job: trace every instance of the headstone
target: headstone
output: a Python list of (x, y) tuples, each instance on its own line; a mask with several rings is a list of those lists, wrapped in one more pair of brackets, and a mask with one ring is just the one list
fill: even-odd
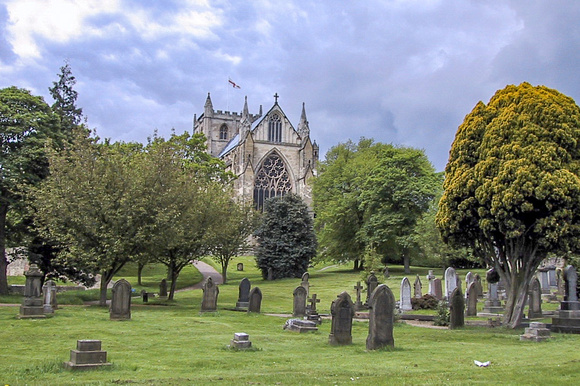
[(243, 263), (237, 263), (237, 271), (243, 271), (244, 268)]
[(148, 303), (149, 294), (148, 294), (146, 290), (142, 290), (141, 293), (143, 303)]
[(414, 283), (414, 290), (413, 294), (414, 298), (421, 298), (422, 296), (422, 284), (419, 276), (417, 273), (416, 278), (416, 279)]
[(492, 283), (488, 282), (488, 289), (487, 298), (484, 303), (483, 311), (487, 313), (503, 313), (503, 308), (499, 299), (498, 294), (498, 283)]
[(472, 281), (469, 285), (466, 292), (467, 300), (467, 307), (466, 316), (476, 316), (477, 314), (478, 293), (476, 292), (478, 291), (477, 286), (475, 281)]
[(102, 350), (101, 349), (101, 340), (77, 340), (77, 350), (70, 350), (70, 361), (64, 363), (64, 368), (67, 370), (88, 370), (110, 366), (112, 364), (107, 362), (107, 352)]
[(539, 318), (543, 317), (541, 306), (542, 301), (541, 296), (541, 286), (539, 280), (535, 276), (531, 282), (529, 294), (529, 305), (528, 318), (532, 319), (533, 318)]
[(412, 310), (411, 299), (411, 288), (410, 283), (407, 277), (404, 277), (401, 282), (400, 289), (400, 301), (399, 308), (401, 312), (408, 311)]
[(307, 294), (306, 289), (302, 286), (298, 286), (293, 293), (293, 317), (302, 317), (306, 315), (306, 304)]
[(356, 286), (352, 287), (355, 289), (356, 293), (356, 302), (354, 303), (355, 311), (359, 311), (365, 308), (364, 307), (364, 306), (361, 299), (361, 295), (363, 287), (360, 283), (360, 281), (358, 281)]
[(465, 307), (464, 298), (460, 288), (455, 288), (450, 297), (450, 321), (449, 328), (452, 329), (459, 328), (464, 326), (464, 317)]
[(274, 280), (274, 277), (273, 268), (269, 267), (267, 271), (267, 280), (270, 281)]
[(258, 287), (254, 287), (250, 292), (249, 297), (249, 301), (248, 312), (260, 313), (261, 307), (262, 295), (261, 291)]
[(49, 280), (44, 284), (43, 289), (44, 301), (43, 308), (45, 314), (52, 314), (57, 308), (57, 303), (56, 298), (57, 288), (56, 284), (53, 280)]
[(560, 304), (560, 310), (558, 310), (556, 316), (552, 317), (551, 331), (556, 332), (573, 333), (580, 334), (580, 302), (578, 302), (577, 294), (576, 290), (577, 286), (577, 274), (575, 268), (570, 265), (564, 270), (565, 290), (564, 299)]
[(474, 278), (474, 282), (476, 286), (477, 292), (477, 296), (480, 298), (482, 298), (484, 294), (483, 292), (483, 288), (482, 284), (481, 277), (479, 274), (475, 274)]
[(317, 324), (321, 324), (321, 318), (317, 311), (317, 303), (320, 303), (320, 299), (317, 298), (317, 294), (313, 294), (311, 298), (307, 300), (310, 304), (307, 308), (306, 316), (307, 320), (313, 321), (317, 323)]
[(426, 277), (428, 281), (429, 284), (428, 289), (428, 294), (432, 296), (435, 296), (435, 294), (433, 282), (436, 277), (434, 276), (433, 271), (434, 270), (429, 270), (429, 272), (427, 276)]
[(525, 329), (524, 335), (520, 335), (520, 340), (540, 342), (550, 339), (550, 330), (547, 328), (545, 323), (535, 322), (530, 322), (529, 327)]
[(251, 348), (251, 342), (249, 339), (249, 335), (246, 333), (235, 333), (234, 336), (234, 340), (233, 338), (230, 342), (230, 348), (243, 349), (241, 350)]
[(563, 296), (565, 292), (565, 288), (564, 271), (562, 268), (557, 268), (556, 272), (557, 284), (558, 289), (557, 290), (558, 295)]
[(548, 269), (544, 267), (540, 267), (542, 268), (538, 268), (537, 273), (541, 285), (542, 293), (545, 294), (550, 294), (550, 290), (548, 273)]
[(445, 274), (445, 299), (449, 300), (454, 289), (457, 288), (457, 277), (455, 269), (451, 267), (450, 267), (446, 269)]
[(213, 281), (212, 277), (210, 275), (206, 280), (202, 287), (203, 291), (203, 295), (201, 309), (202, 312), (215, 311), (217, 310), (217, 300), (219, 293), (219, 289), (217, 285)]
[(25, 318), (29, 319), (38, 318), (45, 318), (42, 293), (41, 281), (43, 274), (35, 263), (29, 266), (29, 270), (24, 273), (26, 279), (24, 291), (24, 295), (18, 318)]
[(561, 302), (560, 307), (561, 310), (580, 310), (580, 302), (578, 302), (577, 289), (577, 283), (578, 279), (576, 269), (570, 265), (566, 267), (564, 272), (565, 288), (564, 300)]
[(550, 287), (551, 288), (557, 289), (556, 266), (550, 266), (548, 272), (548, 279)]
[(239, 293), (238, 300), (236, 304), (236, 309), (239, 310), (247, 310), (247, 309), (249, 305), (249, 296), (251, 285), (250, 280), (247, 278), (243, 278), (240, 283), (239, 286)]
[(442, 284), (440, 279), (439, 278), (435, 278), (433, 281), (433, 285), (434, 291), (433, 296), (439, 300), (443, 300)]
[(302, 275), (301, 286), (303, 286), (306, 290), (308, 295), (309, 291), (309, 274), (310, 273), (306, 272)]
[(386, 266), (383, 271), (383, 277), (386, 279), (390, 277), (389, 270), (388, 266), (387, 268)]
[(110, 320), (131, 320), (131, 286), (129, 282), (125, 279), (121, 279), (116, 281), (112, 288), (112, 295), (110, 309)]
[(354, 315), (354, 305), (349, 294), (347, 292), (343, 292), (331, 303), (331, 314), (332, 318), (331, 325), (331, 331), (329, 337), (329, 344), (334, 345), (347, 345), (352, 344), (352, 322)]
[(373, 270), (367, 279), (367, 295), (366, 302), (364, 303), (368, 304), (368, 299), (369, 301), (370, 296), (374, 290), (378, 285), (378, 280)]
[(166, 279), (162, 279), (160, 283), (159, 290), (159, 298), (163, 299), (167, 298), (168, 294), (167, 280)]
[(309, 332), (318, 330), (317, 324), (313, 321), (297, 319), (290, 319), (285, 322), (283, 329), (291, 331), (295, 331), (301, 333)]
[(386, 285), (382, 284), (375, 289), (369, 300), (369, 333), (366, 342), (366, 350), (375, 350), (387, 346), (394, 347), (394, 338), (393, 333), (394, 319), (395, 299), (391, 290)]
[(465, 281), (466, 295), (467, 297), (467, 290), (472, 282), (474, 282), (475, 279), (474, 276), (472, 272), (468, 272), (466, 275)]

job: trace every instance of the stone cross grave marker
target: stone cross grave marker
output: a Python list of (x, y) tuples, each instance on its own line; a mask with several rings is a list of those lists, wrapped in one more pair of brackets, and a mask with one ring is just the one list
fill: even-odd
[(436, 296), (435, 295), (434, 283), (433, 282), (436, 277), (434, 276), (433, 271), (433, 270), (429, 270), (429, 272), (427, 276), (426, 277), (428, 281), (429, 285), (428, 290), (428, 294), (432, 296)]
[(348, 345), (352, 344), (352, 322), (354, 315), (354, 305), (349, 294), (347, 292), (343, 292), (331, 303), (331, 314), (332, 318), (331, 325), (331, 331), (329, 337), (329, 344), (334, 345)]
[(313, 294), (312, 296), (308, 301), (310, 304), (310, 308), (309, 308), (312, 313), (312, 311), (316, 312), (316, 304), (319, 303), (320, 303), (320, 299), (317, 298), (317, 294)]
[(203, 295), (201, 309), (202, 312), (213, 311), (217, 311), (217, 301), (219, 293), (219, 289), (217, 285), (213, 281), (212, 277), (209, 276), (203, 285), (202, 290), (203, 288)]
[(416, 278), (416, 279), (414, 283), (414, 291), (413, 296), (416, 298), (421, 298), (422, 296), (422, 284), (419, 276), (417, 273)]
[(533, 318), (540, 318), (543, 316), (541, 306), (542, 301), (541, 296), (541, 286), (539, 281), (536, 276), (532, 280), (529, 293), (529, 303), (528, 318), (532, 319)]
[(439, 300), (443, 300), (442, 284), (440, 279), (439, 278), (435, 278), (433, 281), (433, 284), (434, 292), (433, 296)]
[(124, 279), (120, 279), (113, 285), (112, 290), (112, 295), (110, 309), (110, 320), (131, 320), (131, 286), (129, 282)]
[(452, 329), (459, 328), (464, 326), (464, 320), (465, 304), (463, 295), (460, 288), (455, 288), (451, 295), (450, 300), (450, 323), (449, 328)]
[(446, 269), (445, 274), (445, 299), (449, 300), (454, 289), (457, 288), (457, 277), (455, 269), (451, 267), (450, 267)]
[(261, 290), (257, 287), (254, 287), (250, 292), (249, 297), (249, 301), (248, 312), (260, 313), (261, 308), (262, 294)]
[(356, 285), (352, 288), (354, 288), (356, 292), (356, 302), (354, 303), (355, 311), (359, 311), (363, 309), (365, 307), (364, 306), (361, 300), (361, 296), (363, 287), (360, 283), (360, 281), (358, 281)]
[(388, 286), (381, 284), (375, 290), (369, 300), (369, 333), (366, 342), (366, 350), (375, 350), (387, 346), (394, 347), (394, 339), (393, 332), (394, 320), (395, 298)]
[(27, 318), (31, 319), (36, 318), (45, 318), (43, 303), (42, 290), (41, 283), (42, 273), (36, 264), (31, 264), (28, 270), (24, 274), (26, 278), (24, 294), (20, 308), (20, 312), (18, 316), (19, 319)]
[(401, 282), (400, 289), (400, 302), (399, 307), (400, 311), (408, 311), (412, 310), (411, 299), (411, 286), (409, 281), (407, 277), (404, 277)]
[(307, 292), (304, 287), (300, 285), (293, 292), (293, 317), (302, 317), (306, 315), (306, 306)]
[(474, 281), (469, 284), (469, 286), (466, 291), (467, 303), (467, 307), (466, 316), (476, 316), (477, 314), (477, 304), (478, 300), (477, 287), (475, 281)]
[(250, 280), (247, 278), (243, 278), (240, 283), (239, 286), (239, 293), (238, 300), (236, 304), (236, 309), (239, 309), (246, 310), (249, 305), (249, 296), (251, 285)]

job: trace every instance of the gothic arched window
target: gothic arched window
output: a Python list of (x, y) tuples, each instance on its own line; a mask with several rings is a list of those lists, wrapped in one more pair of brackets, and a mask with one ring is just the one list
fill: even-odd
[(227, 140), (228, 138), (228, 128), (225, 124), (220, 127), (219, 138), (221, 140)]
[(264, 201), (271, 197), (282, 196), (291, 191), (292, 189), (292, 185), (289, 174), (283, 161), (277, 153), (271, 153), (264, 161), (256, 176), (254, 188), (254, 202), (256, 209), (262, 211), (264, 206)]
[(269, 122), (268, 133), (268, 141), (278, 143), (282, 142), (282, 128), (281, 119), (279, 115), (277, 114), (273, 114), (270, 118)]

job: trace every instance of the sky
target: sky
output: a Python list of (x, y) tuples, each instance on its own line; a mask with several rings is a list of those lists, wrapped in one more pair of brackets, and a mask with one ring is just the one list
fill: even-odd
[[(296, 128), (304, 102), (312, 137), (320, 146), (322, 158), (328, 149), (339, 143), (364, 137), (386, 143), (423, 149), (438, 172), (444, 170), (457, 128), (479, 100), (487, 103), (498, 89), (524, 82), (552, 87), (580, 102), (580, 0), (319, 0), (315, 1), (293, 0), (0, 0), (0, 88), (15, 86), (24, 88), (52, 103), (48, 89), (56, 79), (66, 60), (77, 80), (78, 106), (82, 107), (89, 124), (100, 137), (120, 141), (144, 141), (156, 131), (163, 136), (192, 130), (194, 114), (200, 115), (209, 92), (215, 109), (241, 112), (246, 95), (250, 113), (257, 113), (261, 104), (265, 112), (273, 105), (275, 92), (281, 107)], [(230, 86), (228, 78), (240, 86), (239, 90)]]

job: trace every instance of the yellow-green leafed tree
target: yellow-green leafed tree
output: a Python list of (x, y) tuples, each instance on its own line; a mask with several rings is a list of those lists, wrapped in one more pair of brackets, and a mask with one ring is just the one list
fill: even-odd
[(542, 86), (535, 87), (527, 83), (516, 86), (508, 86), (494, 95), (487, 105), (480, 101), (459, 127), (451, 149), (445, 173), (444, 190), (436, 220), (443, 237), (448, 243), (470, 247), (478, 257), (496, 269), (506, 284), (507, 294), (504, 322), (514, 329), (521, 321), (528, 286), (541, 260), (550, 252), (577, 252), (580, 247), (580, 109), (572, 99), (552, 89)]

